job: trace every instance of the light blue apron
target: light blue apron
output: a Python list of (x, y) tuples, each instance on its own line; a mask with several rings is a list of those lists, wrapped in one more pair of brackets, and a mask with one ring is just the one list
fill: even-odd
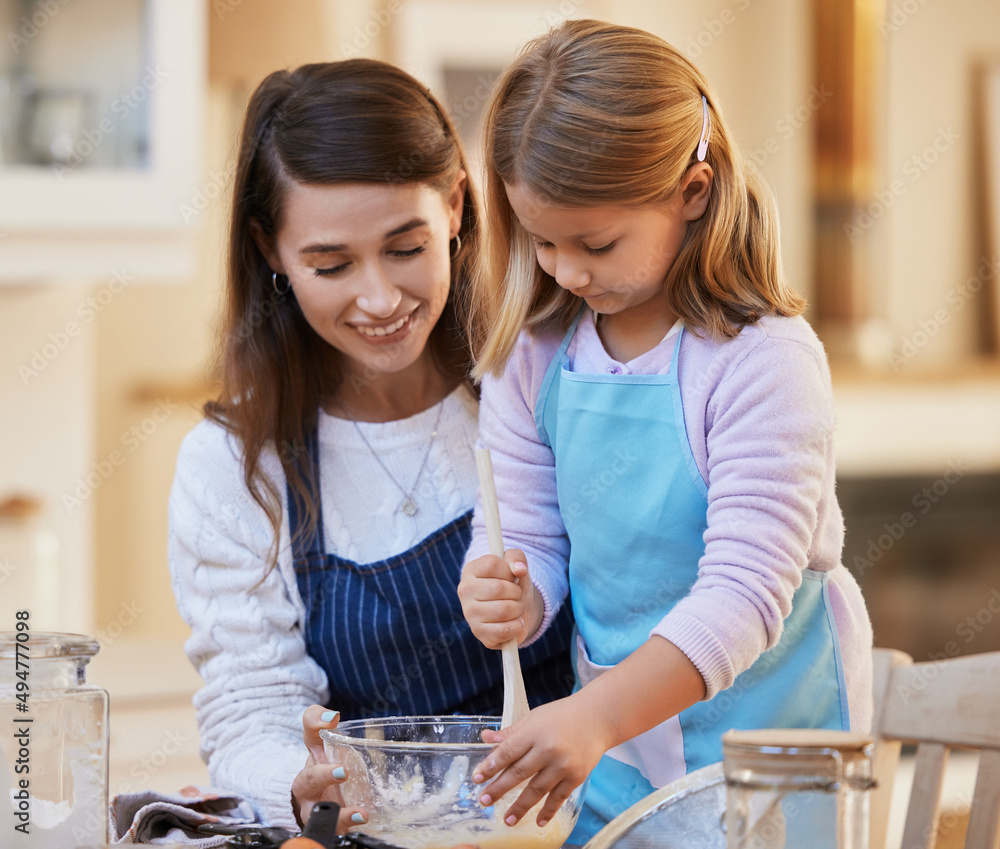
[[(576, 317), (544, 378), (534, 413), (540, 438), (554, 450), (559, 508), (570, 540), (569, 584), (577, 632), (576, 687), (583, 686), (636, 650), (677, 602), (688, 594), (697, 578), (707, 524), (707, 487), (698, 469), (687, 438), (678, 377), (678, 358), (683, 330), (678, 335), (668, 375), (582, 374), (569, 370), (566, 352), (581, 316)], [(582, 844), (618, 814), (653, 791), (690, 771), (722, 760), (721, 734), (730, 729), (793, 727), (849, 729), (849, 720), (841, 659), (824, 573), (805, 570), (779, 643), (736, 679), (732, 687), (608, 752), (591, 775), (585, 809), (569, 842)]]

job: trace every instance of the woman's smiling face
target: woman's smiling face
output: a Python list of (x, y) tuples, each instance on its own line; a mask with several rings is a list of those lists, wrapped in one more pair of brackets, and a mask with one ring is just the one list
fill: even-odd
[(429, 336), (442, 312), (450, 290), (449, 242), (460, 229), (465, 177), (463, 173), (447, 198), (427, 184), (293, 184), (285, 194), (281, 227), (273, 241), (259, 234), (256, 239), (272, 270), (286, 275), (305, 318), (318, 335), (344, 355), (347, 369), (356, 373), (398, 373), (423, 357)]

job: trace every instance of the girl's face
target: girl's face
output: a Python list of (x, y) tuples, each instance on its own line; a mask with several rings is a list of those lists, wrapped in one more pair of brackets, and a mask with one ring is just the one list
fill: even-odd
[(521, 225), (533, 239), (538, 265), (563, 288), (584, 299), (595, 313), (660, 319), (664, 311), (669, 312), (663, 293), (665, 279), (679, 251), (694, 211), (684, 190), (678, 192), (674, 199), (656, 207), (557, 207), (539, 197), (521, 184), (505, 184), (508, 200)]
[(287, 275), (303, 315), (318, 335), (343, 354), (352, 373), (397, 373), (424, 357), (427, 340), (445, 305), (450, 289), (449, 242), (460, 229), (465, 182), (462, 172), (448, 197), (425, 184), (293, 184), (284, 198), (282, 227), (272, 241), (256, 230), (255, 239), (273, 271)]

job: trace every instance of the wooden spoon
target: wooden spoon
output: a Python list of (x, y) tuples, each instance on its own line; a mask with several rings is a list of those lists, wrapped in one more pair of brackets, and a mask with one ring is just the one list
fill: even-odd
[[(504, 685), (504, 696), (501, 728), (504, 728), (527, 716), (529, 709), (518, 657), (518, 649), (516, 640), (511, 640), (501, 645)], [(476, 458), (484, 518), (487, 530), (490, 553), (504, 559), (504, 549), (498, 505), (491, 459), (489, 449), (476, 449)]]

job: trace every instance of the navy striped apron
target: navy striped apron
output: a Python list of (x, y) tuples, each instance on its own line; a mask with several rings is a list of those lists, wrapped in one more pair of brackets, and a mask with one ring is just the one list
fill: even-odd
[[(472, 511), (465, 513), (404, 552), (384, 560), (363, 565), (324, 551), (318, 442), (315, 428), (306, 441), (319, 520), (312, 536), (296, 534), (304, 514), (295, 492), (287, 490), (296, 582), (307, 613), (303, 628), (308, 653), (327, 674), (330, 692), (329, 707), (340, 711), (344, 720), (380, 716), (465, 714), (498, 715), (503, 708), (502, 665), (499, 651), (486, 649), (473, 635), (464, 618), (456, 590), (470, 538)], [(571, 606), (567, 603), (542, 638), (519, 653), (528, 697), (532, 707), (570, 694), (574, 682), (569, 650), (572, 627)]]

